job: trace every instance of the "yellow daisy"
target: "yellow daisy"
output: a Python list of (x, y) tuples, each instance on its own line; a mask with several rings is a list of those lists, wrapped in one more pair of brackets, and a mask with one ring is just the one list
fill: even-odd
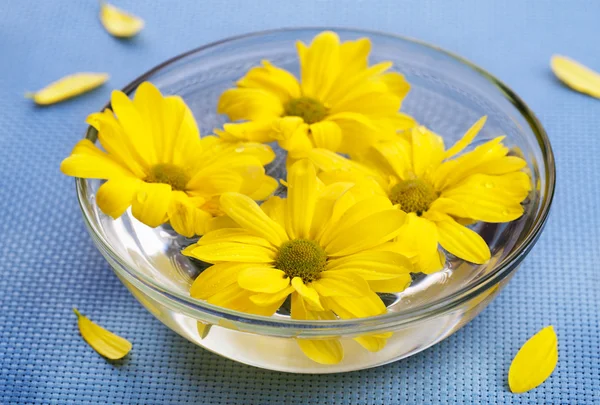
[(61, 171), (68, 176), (108, 180), (98, 188), (96, 200), (101, 210), (114, 218), (121, 216), (130, 206), (134, 217), (153, 228), (168, 221), (178, 233), (189, 237), (204, 233), (207, 224), (214, 215), (221, 215), (218, 198), (222, 193), (232, 191), (243, 193), (259, 200), (267, 198), (277, 186), (276, 181), (265, 174), (263, 165), (275, 159), (269, 146), (253, 143), (224, 142), (216, 137), (201, 138), (193, 114), (179, 96), (164, 96), (150, 82), (140, 84), (132, 101), (123, 92), (113, 91), (111, 99), (112, 109), (90, 115), (86, 121), (98, 130), (98, 139), (104, 151), (87, 139), (79, 141), (69, 156), (61, 164)]
[(315, 147), (352, 154), (362, 150), (375, 140), (392, 138), (397, 130), (406, 129), (415, 125), (414, 119), (399, 112), (402, 101), (411, 87), (400, 73), (386, 72), (392, 67), (392, 62), (384, 62), (368, 67), (368, 60), (371, 44), (367, 38), (340, 43), (338, 36), (332, 32), (323, 32), (315, 37), (308, 48), (302, 41), (297, 43), (301, 74), (299, 81), (290, 73), (264, 60), (262, 66), (253, 68), (236, 83), (237, 87), (225, 91), (219, 100), (218, 112), (228, 115), (231, 120), (249, 120), (252, 124), (243, 123), (237, 133), (245, 133), (252, 138), (256, 137), (279, 141), (280, 146), (288, 152), (292, 160), (305, 157), (308, 150)]
[[(304, 159), (291, 166), (288, 176), (288, 195), (286, 199), (272, 197), (260, 207), (251, 199), (238, 193), (226, 193), (221, 196), (221, 209), (237, 224), (238, 228), (226, 228), (207, 233), (197, 242), (184, 250), (185, 255), (213, 264), (196, 279), (191, 288), (190, 295), (213, 304), (249, 313), (271, 316), (291, 293), (291, 315), (293, 319), (311, 320), (376, 316), (386, 312), (386, 306), (375, 292), (400, 292), (409, 285), (412, 266), (409, 260), (398, 253), (378, 250), (379, 246), (395, 238), (405, 220), (406, 214), (394, 208), (388, 199), (378, 196), (369, 197), (357, 201), (348, 190), (353, 184), (339, 183), (323, 186), (318, 179), (313, 164)], [(306, 355), (319, 363), (332, 364), (341, 361), (343, 354), (339, 340), (297, 340)], [(355, 338), (359, 343), (369, 350), (376, 351), (383, 347), (388, 334)]]
[(393, 141), (379, 143), (363, 156), (361, 163), (349, 161), (338, 155), (322, 150), (311, 151), (311, 160), (325, 172), (320, 176), (326, 183), (340, 181), (353, 181), (376, 195), (386, 196), (391, 203), (408, 213), (407, 221), (397, 239), (403, 252), (411, 245), (418, 256), (421, 269), (430, 267), (439, 243), (446, 251), (462, 259), (479, 264), (486, 262), (490, 257), (490, 250), (482, 237), (465, 225), (477, 221), (496, 223), (512, 221), (520, 217), (524, 211), (521, 203), (527, 196), (531, 188), (529, 176), (522, 170), (527, 166), (524, 159), (508, 155), (509, 149), (501, 143), (504, 137), (498, 137), (458, 156), (472, 141), (485, 123), (487, 117), (481, 117), (460, 140), (446, 151), (442, 138), (422, 126), (415, 128)]

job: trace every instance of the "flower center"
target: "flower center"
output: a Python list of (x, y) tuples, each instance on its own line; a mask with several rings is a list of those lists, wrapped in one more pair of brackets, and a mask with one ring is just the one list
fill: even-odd
[(184, 170), (177, 166), (169, 163), (162, 163), (154, 165), (150, 168), (150, 172), (145, 181), (149, 183), (161, 183), (170, 185), (175, 190), (184, 191), (189, 180), (189, 177)]
[(327, 116), (328, 110), (320, 101), (307, 97), (301, 97), (289, 100), (285, 106), (285, 116), (295, 116), (300, 117), (308, 124), (312, 124), (320, 121)]
[(433, 187), (428, 183), (418, 179), (411, 180), (404, 180), (392, 187), (390, 194), (390, 199), (395, 204), (399, 204), (401, 209), (406, 212), (413, 212), (420, 216), (424, 212), (428, 210), (430, 206), (439, 196)]
[(285, 272), (287, 277), (291, 278), (298, 277), (302, 278), (304, 283), (309, 283), (319, 278), (320, 272), (324, 269), (327, 258), (326, 252), (315, 242), (311, 240), (300, 239), (284, 242), (280, 247), (275, 262), (275, 268), (279, 269)]

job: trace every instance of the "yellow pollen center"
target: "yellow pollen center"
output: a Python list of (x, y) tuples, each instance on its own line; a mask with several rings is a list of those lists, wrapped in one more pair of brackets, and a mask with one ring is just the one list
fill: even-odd
[(321, 121), (327, 116), (328, 110), (320, 101), (307, 97), (301, 97), (289, 100), (285, 106), (285, 116), (295, 116), (300, 117), (308, 124), (312, 124)]
[(285, 272), (286, 276), (292, 279), (295, 277), (301, 277), (304, 283), (309, 283), (318, 279), (320, 272), (324, 269), (327, 259), (326, 252), (314, 241), (303, 239), (296, 239), (284, 243), (280, 246), (275, 263), (275, 268), (279, 269)]
[(173, 190), (184, 191), (189, 180), (189, 177), (184, 170), (177, 166), (169, 163), (162, 163), (154, 165), (150, 168), (150, 172), (146, 178), (145, 181), (149, 183), (161, 183), (170, 185), (173, 189)]
[(430, 206), (439, 196), (433, 187), (428, 183), (418, 179), (411, 180), (404, 180), (392, 187), (390, 194), (390, 200), (395, 204), (399, 204), (401, 209), (406, 212), (413, 212), (420, 216), (424, 212), (428, 210)]

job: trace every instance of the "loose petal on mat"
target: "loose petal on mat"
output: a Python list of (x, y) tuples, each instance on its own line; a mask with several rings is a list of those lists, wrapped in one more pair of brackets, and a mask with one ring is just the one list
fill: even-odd
[(600, 74), (571, 59), (560, 55), (554, 55), (551, 60), (551, 67), (555, 75), (566, 85), (575, 90), (600, 99)]
[(133, 37), (143, 29), (144, 25), (144, 21), (140, 18), (134, 15), (128, 13), (110, 4), (101, 1), (100, 19), (102, 24), (107, 31), (112, 35), (119, 38), (126, 38)]
[(524, 393), (542, 384), (552, 373), (556, 366), (558, 359), (558, 350), (557, 337), (552, 325), (544, 328), (528, 340), (520, 349), (511, 364), (508, 377), (509, 387), (513, 393)]
[(132, 345), (129, 341), (101, 327), (90, 320), (86, 317), (80, 314), (78, 310), (74, 308), (74, 311), (78, 319), (78, 326), (83, 339), (96, 351), (102, 356), (112, 360), (120, 359), (127, 355), (130, 352)]
[(48, 105), (57, 103), (74, 97), (94, 89), (102, 85), (109, 79), (109, 75), (105, 73), (76, 73), (64, 77), (50, 84), (44, 88), (36, 92), (30, 93), (26, 93), (25, 97), (30, 98), (38, 105)]

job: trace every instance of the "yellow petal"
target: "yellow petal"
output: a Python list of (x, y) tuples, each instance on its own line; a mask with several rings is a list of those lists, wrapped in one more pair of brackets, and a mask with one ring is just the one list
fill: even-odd
[(272, 196), (268, 200), (261, 204), (260, 208), (264, 211), (267, 216), (282, 226), (285, 226), (285, 210), (286, 200), (283, 199), (277, 196)]
[(254, 265), (245, 263), (221, 263), (210, 266), (195, 279), (190, 289), (190, 296), (200, 299), (207, 299), (233, 284), (237, 284), (238, 275), (243, 270)]
[(460, 258), (480, 265), (490, 259), (491, 254), (488, 246), (481, 236), (472, 230), (459, 224), (448, 216), (447, 219), (436, 223), (440, 245), (447, 251)]
[(307, 304), (315, 310), (323, 311), (324, 309), (321, 304), (319, 297), (319, 295), (315, 289), (310, 286), (305, 285), (300, 277), (293, 277), (291, 284), (297, 292)]
[(78, 319), (78, 326), (83, 339), (97, 352), (101, 355), (111, 360), (121, 359), (131, 351), (132, 345), (129, 341), (101, 327), (90, 320), (86, 317), (80, 314), (78, 310), (74, 308), (74, 311)]
[(179, 191), (175, 191), (171, 193), (172, 198), (167, 210), (167, 214), (171, 225), (176, 232), (187, 237), (192, 237), (197, 234), (200, 234), (205, 228), (206, 222), (212, 218), (212, 216), (198, 207), (184, 192)]
[(253, 191), (248, 193), (248, 196), (252, 199), (257, 201), (261, 201), (265, 200), (271, 196), (279, 186), (278, 181), (272, 177), (264, 175), (262, 179), (258, 181), (258, 187), (252, 187)]
[(96, 201), (100, 209), (106, 214), (116, 219), (122, 215), (132, 203), (133, 197), (137, 192), (141, 182), (139, 179), (130, 177), (118, 177), (107, 180), (108, 181), (101, 185), (96, 194)]
[(249, 267), (240, 272), (238, 279), (238, 284), (244, 289), (259, 293), (267, 293), (274, 294), (280, 292), (290, 285), (290, 280), (283, 271), (270, 267)]
[(391, 251), (366, 251), (347, 256), (328, 260), (326, 267), (326, 271), (322, 273), (323, 275), (338, 272), (351, 272), (356, 274), (365, 280), (383, 280), (395, 278), (401, 275), (408, 274), (413, 270), (413, 266), (409, 259), (402, 255)]
[(552, 326), (547, 326), (533, 336), (522, 346), (513, 360), (510, 367), (508, 377), (509, 387), (513, 393), (523, 393), (535, 388), (543, 383), (552, 373), (556, 366), (558, 359), (558, 350), (557, 337)]
[(331, 365), (339, 363), (343, 358), (343, 349), (341, 344), (338, 339), (323, 339), (319, 340), (297, 339), (297, 343), (305, 355), (312, 360), (320, 364)]
[(301, 83), (302, 91), (304, 96), (323, 100), (332, 87), (340, 69), (340, 50), (339, 37), (334, 32), (326, 31), (317, 35), (313, 40), (309, 48), (302, 52), (301, 63)]
[(236, 283), (222, 289), (212, 296), (207, 301), (208, 303), (235, 310), (258, 315), (269, 316), (273, 315), (280, 305), (279, 303), (268, 306), (259, 306), (255, 304), (250, 300), (250, 296), (254, 294), (250, 291), (244, 290)]
[(369, 292), (369, 285), (363, 278), (351, 272), (333, 271), (323, 271), (319, 279), (311, 283), (311, 286), (317, 291), (319, 295), (327, 297), (332, 296), (362, 296)]
[(220, 197), (221, 209), (242, 227), (267, 240), (277, 247), (289, 239), (282, 226), (267, 216), (251, 198), (237, 193), (225, 193)]
[(479, 174), (471, 176), (456, 187), (451, 188), (441, 194), (443, 198), (449, 200), (444, 212), (454, 216), (494, 223), (510, 222), (520, 217), (524, 211), (521, 203), (528, 195), (531, 188), (529, 176), (523, 172), (516, 172), (498, 176), (492, 176)]
[(466, 148), (473, 140), (482, 128), (487, 120), (487, 116), (483, 116), (474, 124), (472, 126), (459, 141), (456, 142), (451, 148), (446, 151), (445, 156), (446, 159), (458, 154)]
[[(413, 257), (419, 271), (429, 273), (430, 270), (435, 271), (440, 270), (433, 264), (438, 262), (437, 256), (438, 246), (438, 234), (436, 225), (430, 220), (420, 217), (413, 213), (407, 214), (407, 220), (400, 232), (395, 241), (396, 246), (401, 247), (412, 254), (408, 254)], [(395, 249), (392, 251), (399, 251)]]
[(294, 164), (290, 169), (288, 173), (288, 193), (286, 206), (287, 210), (285, 218), (286, 222), (286, 229), (291, 238), (308, 238), (310, 233), (312, 219), (314, 214), (316, 201), (318, 196), (317, 191), (317, 182), (316, 171), (313, 164), (309, 161), (305, 159)]
[(109, 79), (109, 75), (105, 73), (77, 73), (63, 77), (38, 91), (33, 93), (27, 93), (25, 97), (33, 99), (37, 105), (48, 105), (60, 102), (87, 92), (96, 88), (102, 85)]
[(133, 177), (132, 173), (109, 155), (98, 148), (89, 139), (83, 139), (78, 142), (73, 149), (70, 156), (66, 158), (61, 162), (60, 169), (62, 173), (69, 176), (85, 178), (108, 179), (115, 177)]
[(285, 70), (272, 65), (269, 61), (263, 60), (261, 66), (250, 69), (246, 75), (236, 83), (240, 87), (261, 88), (274, 94), (284, 103), (290, 99), (300, 97), (300, 88), (297, 79), (290, 73)]
[(433, 168), (438, 167), (444, 158), (444, 143), (442, 138), (422, 126), (412, 129), (412, 161), (414, 174), (417, 176), (421, 176)]
[[(301, 339), (297, 339), (297, 343), (305, 355), (312, 360), (321, 364), (338, 364), (343, 358), (343, 349), (338, 339), (323, 339), (317, 340)], [(312, 320), (320, 319), (319, 313), (310, 310), (306, 308), (302, 297), (298, 294), (293, 293), (291, 297), (291, 319)]]
[(167, 211), (170, 203), (172, 190), (170, 185), (159, 183), (149, 183), (141, 182), (138, 191), (132, 201), (132, 215), (141, 222), (151, 227), (156, 227), (164, 223), (167, 218)]
[(193, 245), (187, 248), (183, 252), (184, 254), (209, 263), (232, 262), (261, 263), (272, 263), (275, 258), (275, 253), (273, 250), (260, 246), (229, 242), (223, 242), (205, 245)]
[(340, 317), (346, 319), (359, 318), (379, 315), (386, 312), (386, 308), (383, 302), (379, 296), (373, 292), (369, 290), (366, 295), (359, 297), (325, 297), (323, 298), (325, 305), (333, 311)]
[(295, 291), (294, 287), (290, 286), (276, 293), (262, 293), (250, 296), (250, 300), (257, 305), (262, 306), (267, 306), (272, 305), (278, 302), (282, 303), (286, 299), (288, 295)]
[(241, 120), (264, 121), (271, 121), (279, 117), (284, 113), (284, 109), (283, 105), (277, 96), (272, 93), (262, 89), (250, 88), (234, 88), (229, 89), (222, 93), (218, 102), (218, 107), (217, 112), (221, 114), (226, 114), (233, 121)]
[(390, 209), (374, 213), (365, 217), (351, 226), (347, 228), (345, 232), (335, 237), (325, 248), (326, 252), (332, 256), (344, 256), (366, 250), (391, 240), (399, 233), (401, 226), (405, 223), (406, 214), (400, 210)]
[(359, 343), (362, 347), (371, 352), (376, 352), (382, 350), (385, 346), (389, 337), (391, 337), (392, 333), (381, 333), (383, 334), (367, 335), (354, 338), (355, 341)]
[(316, 147), (334, 151), (338, 150), (342, 141), (342, 134), (341, 129), (335, 122), (329, 121), (322, 121), (310, 125), (310, 134)]
[(561, 81), (574, 90), (584, 93), (597, 98), (600, 98), (600, 74), (569, 58), (558, 55), (553, 55), (551, 61), (551, 67), (554, 73)]
[(380, 293), (396, 293), (404, 291), (405, 289), (409, 287), (412, 281), (412, 278), (410, 274), (404, 274), (394, 278), (389, 279), (373, 280), (369, 280), (368, 283), (371, 290)]
[(259, 236), (254, 235), (248, 230), (241, 228), (223, 228), (206, 233), (197, 243), (199, 246), (225, 242), (240, 243), (250, 245), (262, 246), (266, 248), (273, 249), (272, 245), (265, 239)]
[(125, 12), (110, 4), (101, 1), (100, 19), (105, 29), (113, 36), (121, 38), (126, 38), (133, 37), (144, 28), (144, 22), (141, 18)]
[(213, 324), (209, 324), (198, 321), (197, 324), (197, 329), (200, 339), (205, 339), (208, 334)]

